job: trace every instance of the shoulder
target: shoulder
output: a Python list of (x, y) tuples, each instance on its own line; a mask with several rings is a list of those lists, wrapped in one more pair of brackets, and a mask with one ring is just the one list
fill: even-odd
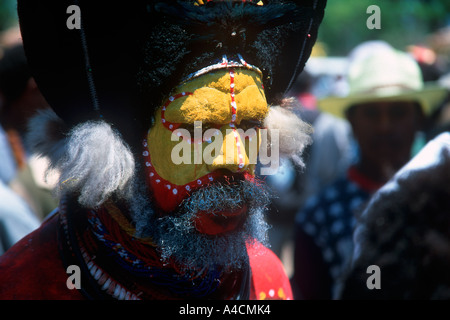
[(262, 300), (270, 299), (273, 300), (292, 300), (293, 296), (289, 280), (286, 274), (283, 264), (273, 252), (258, 242), (254, 242), (253, 244), (247, 246), (247, 247), (252, 275), (252, 286), (251, 299)]
[(0, 181), (0, 255), (27, 234), (39, 227), (40, 223), (38, 219), (32, 212), (23, 200), (13, 191)]
[(57, 240), (58, 216), (54, 216), (49, 220), (45, 222), (37, 229), (23, 238), (13, 246), (4, 254), (0, 258), (0, 298), (4, 300), (23, 300), (30, 299), (34, 300), (47, 299), (68, 299), (79, 298), (79, 293), (70, 291), (66, 285), (67, 275), (59, 255)]

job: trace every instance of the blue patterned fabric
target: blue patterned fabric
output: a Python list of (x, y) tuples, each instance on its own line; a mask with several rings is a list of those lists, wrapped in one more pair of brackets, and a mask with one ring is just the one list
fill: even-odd
[(339, 279), (339, 277), (350, 261), (353, 249), (353, 232), (356, 222), (355, 216), (361, 211), (370, 197), (370, 193), (359, 186), (359, 185), (345, 177), (338, 180), (324, 189), (316, 196), (309, 198), (304, 207), (296, 216), (296, 228), (300, 228), (313, 239), (315, 244), (320, 248), (324, 261), (327, 265), (332, 280), (335, 284), (331, 291), (336, 291), (336, 283)]

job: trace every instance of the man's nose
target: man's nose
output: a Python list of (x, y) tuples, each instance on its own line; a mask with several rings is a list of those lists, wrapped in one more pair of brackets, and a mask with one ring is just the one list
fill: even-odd
[(226, 169), (232, 172), (240, 172), (247, 171), (251, 168), (249, 159), (245, 149), (245, 145), (241, 139), (241, 137), (237, 130), (229, 125), (225, 125), (220, 129), (223, 137), (223, 141), (220, 150), (219, 154), (216, 154), (211, 164), (208, 165), (208, 170), (212, 172), (219, 169)]
[(395, 122), (392, 118), (387, 110), (383, 110), (382, 113), (381, 111), (377, 120), (377, 129), (379, 133), (386, 133), (390, 132), (393, 126), (395, 126)]

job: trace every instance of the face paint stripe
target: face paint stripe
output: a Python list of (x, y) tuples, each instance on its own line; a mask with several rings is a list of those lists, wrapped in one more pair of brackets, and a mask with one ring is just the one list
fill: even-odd
[(164, 127), (173, 132), (174, 131), (182, 124), (179, 123), (174, 123), (170, 122), (165, 119), (165, 113), (166, 109), (170, 104), (173, 101), (182, 97), (188, 96), (194, 94), (191, 92), (183, 92), (169, 97), (165, 104), (163, 106), (161, 112), (161, 121), (164, 126)]
[(237, 105), (235, 99), (235, 81), (234, 83), (235, 74), (233, 69), (230, 69), (229, 73), (230, 77), (230, 86), (231, 108), (231, 112), (232, 116), (231, 119), (230, 126), (233, 130), (233, 132), (236, 144), (238, 157), (238, 162), (239, 162), (237, 171), (241, 171), (241, 170), (244, 166), (244, 161), (239, 140), (239, 136), (236, 130), (235, 122), (237, 117)]
[(227, 65), (228, 67), (228, 59), (226, 55), (223, 55), (222, 59), (222, 63), (221, 64), (226, 67)]
[(152, 164), (150, 153), (148, 148), (150, 143), (147, 136), (143, 142), (143, 152), (146, 174), (147, 183), (152, 187), (153, 191), (162, 195), (163, 202), (156, 200), (159, 206), (164, 210), (168, 212), (174, 210), (182, 200), (186, 198), (192, 192), (201, 187), (206, 186), (212, 183), (223, 175), (220, 171), (212, 172), (188, 183), (184, 185), (177, 185), (161, 177), (157, 172)]

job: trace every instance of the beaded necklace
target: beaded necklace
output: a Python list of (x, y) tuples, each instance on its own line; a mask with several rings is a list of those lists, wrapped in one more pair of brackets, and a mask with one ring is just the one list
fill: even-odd
[[(80, 219), (83, 215), (83, 210), (70, 211), (64, 199), (60, 204), (62, 252), (66, 257), (66, 264), (76, 264), (80, 266), (82, 271), (82, 293), (88, 298), (135, 300), (146, 299), (203, 299), (207, 298), (224, 299), (248, 298), (250, 275), (249, 267), (243, 272), (225, 272), (219, 268), (198, 270), (193, 270), (189, 272), (181, 272), (173, 262), (162, 262), (156, 248), (149, 239), (143, 241), (128, 234), (131, 230), (125, 231), (118, 222), (118, 211), (111, 215), (106, 208), (119, 209), (110, 204), (98, 210), (89, 210), (84, 213), (84, 219)], [(122, 224), (124, 219), (123, 214), (120, 219)]]

